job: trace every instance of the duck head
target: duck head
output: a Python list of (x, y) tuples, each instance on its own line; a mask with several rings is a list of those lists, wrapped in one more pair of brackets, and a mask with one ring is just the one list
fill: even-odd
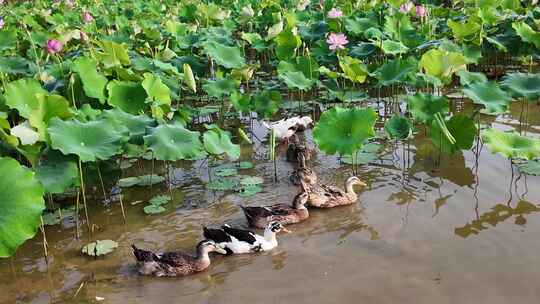
[(309, 197), (309, 192), (307, 191), (308, 187), (305, 182), (301, 181), (302, 189), (302, 191), (298, 194), (297, 194), (293, 200), (293, 207), (296, 209), (306, 209), (305, 205), (307, 204)]
[(355, 185), (359, 185), (363, 187), (367, 187), (367, 184), (359, 179), (359, 178), (355, 176), (351, 176), (353, 177), (348, 178), (346, 182), (347, 187), (351, 187)]
[(227, 254), (227, 251), (212, 240), (202, 240), (197, 246), (197, 251), (200, 257), (201, 256), (206, 255), (211, 252), (216, 252), (222, 254)]
[(270, 232), (274, 234), (277, 234), (282, 231), (287, 233), (291, 233), (291, 231), (290, 231), (283, 226), (280, 222), (276, 221), (271, 221), (273, 222), (269, 222), (265, 229), (265, 232)]

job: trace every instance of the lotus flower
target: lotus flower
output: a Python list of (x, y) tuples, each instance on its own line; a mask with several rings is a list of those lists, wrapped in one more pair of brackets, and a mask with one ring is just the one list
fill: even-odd
[(423, 5), (419, 5), (417, 6), (416, 7), (416, 16), (422, 18), (426, 17), (426, 11), (425, 7), (421, 6)]
[(342, 17), (343, 15), (342, 11), (340, 9), (332, 8), (328, 13), (328, 18), (332, 19), (336, 19)]
[(82, 16), (83, 22), (86, 23), (91, 23), (94, 19), (92, 15), (88, 12), (84, 12)]
[(335, 34), (337, 33), (331, 33), (328, 37), (326, 42), (329, 44), (329, 49), (332, 50), (340, 49), (344, 49), (346, 45), (348, 42), (347, 38), (345, 34), (341, 33)]
[(4, 18), (0, 16), (0, 29), (2, 29), (4, 27), (5, 23)]
[(58, 53), (62, 50), (63, 46), (61, 42), (59, 40), (53, 39), (49, 39), (47, 42), (45, 47), (48, 53), (50, 54), (54, 54)]
[(410, 12), (414, 5), (412, 2), (408, 1), (400, 6), (400, 12), (405, 13), (405, 14)]

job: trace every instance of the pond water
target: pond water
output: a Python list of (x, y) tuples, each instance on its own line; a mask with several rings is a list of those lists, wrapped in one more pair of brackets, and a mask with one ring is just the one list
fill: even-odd
[[(166, 186), (124, 189), (124, 202), (127, 220), (124, 225), (120, 205), (116, 202), (106, 206), (99, 202), (89, 201), (89, 216), (94, 229), (92, 239), (111, 239), (119, 242), (119, 248), (109, 255), (95, 259), (83, 256), (79, 249), (89, 241), (86, 226), (81, 224), (82, 237), (75, 239), (75, 222), (67, 218), (59, 225), (46, 227), (49, 250), (48, 262), (44, 257), (41, 234), (24, 244), (13, 258), (0, 261), (0, 303), (97, 303), (136, 303), (380, 303), (538, 303), (540, 274), (540, 177), (522, 175), (501, 155), (492, 155), (480, 142), (473, 150), (439, 157), (421, 131), (407, 144), (387, 142), (376, 161), (359, 167), (359, 175), (369, 186), (361, 190), (358, 204), (327, 210), (313, 210), (308, 221), (290, 227), (293, 233), (280, 235), (278, 248), (268, 253), (227, 257), (214, 256), (208, 271), (185, 278), (164, 278), (142, 277), (135, 270), (130, 245), (157, 250), (191, 250), (201, 237), (201, 226), (227, 224), (246, 226), (239, 206), (290, 202), (297, 190), (287, 179), (292, 168), (281, 153), (277, 165), (278, 182), (274, 182), (274, 164), (266, 160), (266, 144), (256, 140), (253, 146), (243, 147), (242, 160), (253, 160), (256, 166), (245, 173), (264, 177), (263, 192), (246, 199), (234, 193), (207, 191), (205, 185), (209, 178), (209, 169), (203, 162), (170, 164), (173, 201), (167, 205), (167, 212), (157, 215), (145, 215), (142, 210), (144, 204), (131, 205), (135, 201), (148, 199), (158, 193), (169, 194)], [(338, 158), (317, 153), (311, 164), (323, 182), (340, 186), (352, 174), (350, 165), (341, 164)], [(520, 128), (521, 104), (513, 104), (510, 114), (496, 118), (482, 115), (482, 123), (501, 129)], [(540, 105), (529, 104), (527, 135), (540, 135)], [(125, 170), (124, 176), (150, 172), (149, 161)], [(266, 130), (256, 121), (253, 126), (255, 135), (262, 140)], [(471, 104), (454, 104), (454, 110), (471, 111)], [(154, 171), (164, 173), (167, 167), (156, 161)], [(312, 145), (312, 132), (308, 131), (302, 136)]]

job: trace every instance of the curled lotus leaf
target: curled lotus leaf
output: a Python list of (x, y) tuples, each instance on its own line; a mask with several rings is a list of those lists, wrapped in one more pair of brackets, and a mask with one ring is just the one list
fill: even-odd
[(506, 75), (501, 84), (503, 88), (510, 91), (514, 96), (519, 97), (523, 97), (528, 99), (532, 101), (536, 98), (540, 97), (540, 73), (532, 74), (534, 73), (521, 73), (513, 73)]
[(495, 114), (507, 112), (508, 104), (513, 99), (494, 82), (477, 82), (471, 84), (467, 87), (463, 89), (463, 93), (473, 100), (474, 103), (479, 104), (484, 106), (487, 113), (493, 113)]
[(520, 158), (529, 160), (534, 158), (540, 156), (540, 140), (538, 139), (522, 136), (514, 132), (505, 132), (492, 128), (490, 128), (483, 133), (482, 138), (484, 142), (492, 153), (498, 153), (510, 159), (516, 158)]

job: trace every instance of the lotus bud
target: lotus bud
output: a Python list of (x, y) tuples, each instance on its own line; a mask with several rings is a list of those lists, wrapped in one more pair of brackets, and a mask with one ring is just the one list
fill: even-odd
[(63, 47), (62, 43), (58, 40), (54, 39), (49, 39), (46, 44), (45, 47), (48, 53), (51, 54), (55, 54), (59, 53), (62, 49)]
[(343, 16), (343, 12), (339, 9), (333, 8), (328, 12), (328, 18), (332, 19), (336, 19), (341, 17)]
[(254, 15), (255, 14), (253, 9), (252, 9), (251, 5), (246, 5), (248, 6), (243, 7), (241, 11), (242, 16), (248, 18), (252, 18)]
[(91, 23), (94, 19), (92, 15), (88, 12), (84, 12), (82, 18), (84, 23)]
[(426, 11), (425, 7), (421, 6), (423, 5), (419, 5), (417, 6), (416, 7), (416, 16), (422, 18), (426, 17)]

